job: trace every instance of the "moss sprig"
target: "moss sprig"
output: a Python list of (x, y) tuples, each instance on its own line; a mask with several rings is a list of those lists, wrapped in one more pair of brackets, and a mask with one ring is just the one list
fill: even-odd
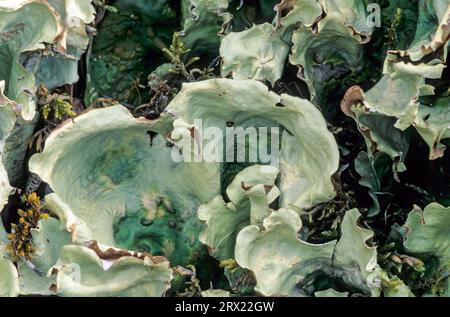
[(18, 223), (12, 224), (12, 232), (8, 235), (9, 243), (6, 248), (11, 254), (13, 258), (25, 258), (26, 260), (30, 260), (34, 249), (32, 239), (32, 229), (37, 227), (39, 220), (48, 218), (49, 216), (43, 209), (39, 196), (34, 192), (27, 196), (23, 195), (21, 198), (22, 202), (25, 207), (24, 209), (18, 209), (19, 218)]

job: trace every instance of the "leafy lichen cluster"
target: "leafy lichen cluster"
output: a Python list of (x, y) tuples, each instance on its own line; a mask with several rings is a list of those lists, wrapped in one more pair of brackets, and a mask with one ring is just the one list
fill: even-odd
[[(448, 0), (363, 0), (181, 0), (151, 0), (9, 1), (0, 1), (0, 208), (0, 296), (36, 295), (79, 296), (313, 296), (318, 297), (377, 296), (450, 296), (450, 197), (448, 156), (450, 112), (448, 70), (450, 4)], [(230, 162), (224, 152), (214, 151), (210, 144), (228, 146), (227, 131), (236, 127), (231, 148), (249, 151)], [(198, 159), (199, 149), (209, 153), (216, 160)], [(258, 142), (266, 140), (270, 151)], [(266, 157), (278, 152), (276, 159)], [(30, 193), (19, 198), (20, 191)]]

